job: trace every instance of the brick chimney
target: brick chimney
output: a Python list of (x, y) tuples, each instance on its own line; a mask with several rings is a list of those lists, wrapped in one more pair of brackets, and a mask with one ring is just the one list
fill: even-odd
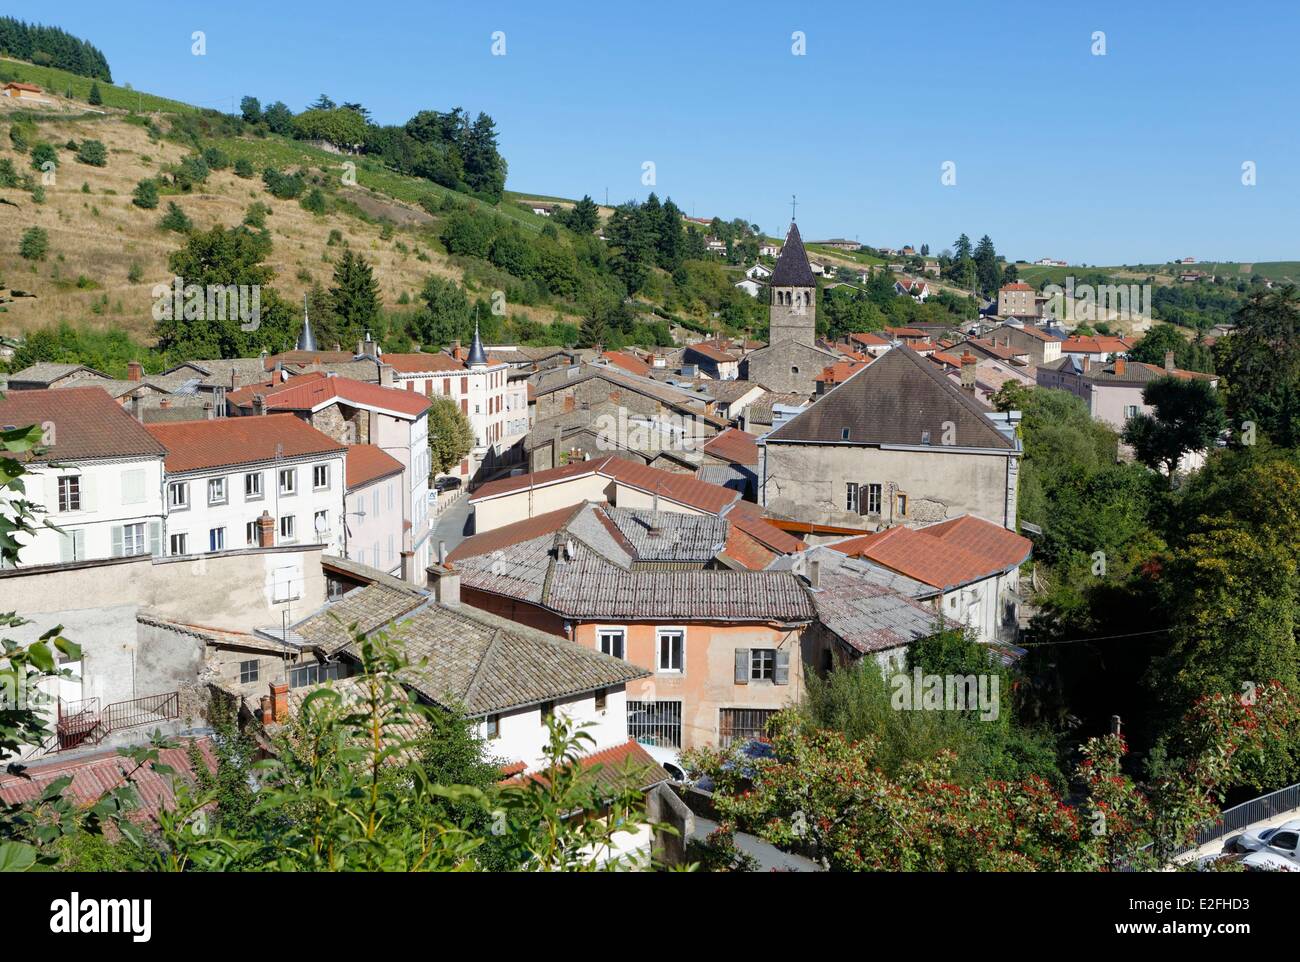
[(255, 415), (264, 415), (267, 413), (266, 406), (266, 396), (260, 392), (253, 395), (253, 410)]
[[(272, 683), (270, 687), (271, 721), (275, 723), (282, 723), (287, 721), (289, 716), (288, 699), (288, 685)], [(264, 724), (267, 719), (263, 717)]]
[(238, 385), (237, 370), (233, 365), (230, 370), (230, 382), (229, 386), (231, 391), (237, 390)]
[(976, 386), (977, 359), (967, 348), (961, 357), (960, 378), (961, 387), (965, 390), (973, 392)]
[(1174, 355), (1174, 351), (1170, 350), (1166, 350), (1164, 358), (1164, 369), (1167, 373), (1171, 373), (1175, 370)]
[(255, 521), (258, 547), (265, 548), (274, 547), (275, 541), (275, 522), (266, 509)]
[(137, 382), (143, 380), (143, 372), (141, 363), (137, 360), (133, 360), (128, 363), (127, 374), (127, 380)]
[(383, 363), (379, 363), (379, 370), (380, 386), (392, 387), (394, 382), (394, 369), (391, 364)]
[(1126, 362), (1124, 358), (1115, 358), (1113, 367), (1115, 376), (1125, 376), (1126, 372)]
[(416, 580), (416, 576), (414, 564), (414, 551), (402, 550), (400, 553), (400, 567), (401, 579), (405, 582), (414, 584)]

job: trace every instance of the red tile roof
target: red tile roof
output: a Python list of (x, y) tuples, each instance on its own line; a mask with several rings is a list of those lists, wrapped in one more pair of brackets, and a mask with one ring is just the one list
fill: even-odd
[(620, 351), (606, 351), (601, 356), (606, 360), (618, 367), (634, 375), (646, 376), (651, 373), (652, 367), (636, 357)]
[(820, 374), (815, 377), (814, 381), (835, 385), (847, 380), (859, 371), (868, 366), (869, 361), (861, 360), (842, 360), (825, 367)]
[(228, 394), (228, 402), (242, 409), (252, 409), (254, 405), (254, 394), (265, 394), (267, 411), (312, 411), (336, 401), (392, 413), (402, 417), (417, 418), (427, 410), (431, 402), (427, 397), (412, 391), (371, 384), (351, 379), (312, 372), (278, 384), (250, 385)]
[(737, 358), (707, 341), (688, 345), (686, 351), (696, 353), (717, 363), (735, 362)]
[[(638, 789), (645, 789), (670, 779), (667, 771), (637, 742), (630, 740), (623, 744), (596, 752), (578, 759), (577, 763), (583, 773), (592, 773), (597, 784), (606, 788), (632, 787)], [(518, 776), (505, 782), (506, 785), (516, 785), (531, 781), (547, 784), (544, 769), (525, 776)]]
[(687, 474), (666, 471), (609, 455), (602, 458), (574, 462), (557, 468), (501, 479), (482, 485), (469, 499), (470, 504), (542, 485), (558, 483), (593, 474), (598, 474), (634, 488), (716, 515), (740, 497), (739, 493), (731, 489), (698, 480)]
[(1002, 291), (1034, 291), (1033, 287), (1027, 283), (1023, 282), (1016, 282), (1004, 285), (999, 289)]
[(10, 81), (5, 84), (4, 87), (33, 92), (42, 92), (42, 88), (37, 85), (29, 83), (16, 81)]
[(702, 448), (704, 453), (738, 464), (750, 466), (758, 464), (757, 436), (736, 428), (729, 428), (709, 440)]
[(853, 341), (866, 346), (889, 346), (891, 342), (877, 334), (869, 332), (852, 333), (848, 337)]
[(1075, 335), (1068, 336), (1062, 344), (1062, 352), (1067, 353), (1125, 353), (1130, 350), (1133, 343), (1118, 337), (1099, 335)]
[(443, 352), (431, 353), (383, 354), (379, 359), (381, 363), (389, 364), (396, 370), (403, 373), (441, 372), (467, 369), (464, 363)]
[[(27, 763), (25, 777), (0, 775), (0, 799), (11, 804), (37, 801), (50, 784), (69, 775), (73, 779), (63, 793), (81, 807), (93, 805), (107, 792), (125, 784), (125, 775), (135, 769), (135, 764), (112, 750), (73, 758), (60, 757)], [(160, 774), (149, 765), (139, 769), (133, 779), (141, 805), (128, 816), (134, 821), (155, 821), (159, 812), (175, 804), (174, 779), (180, 777), (192, 780), (193, 772), (188, 745), (160, 750), (158, 762), (174, 769), (176, 776)], [(209, 771), (215, 771), (216, 759), (211, 742), (206, 738), (198, 738), (194, 743)]]
[(986, 578), (1019, 565), (1029, 557), (1032, 547), (1028, 540), (1002, 527), (970, 515), (922, 528), (897, 527), (836, 543), (829, 546), (851, 556), (859, 556), (934, 587), (951, 588)]
[(733, 528), (738, 528), (763, 545), (781, 554), (792, 554), (804, 549), (805, 545), (802, 540), (770, 523), (765, 516), (763, 508), (751, 502), (739, 501), (724, 515)]
[(928, 338), (927, 332), (916, 328), (904, 327), (885, 327), (884, 330), (891, 335), (897, 338)]
[[(42, 459), (71, 462), (96, 459), (164, 455), (164, 448), (144, 427), (100, 387), (12, 390), (0, 399), (0, 429), (23, 428), (38, 424), (50, 426), (44, 431), (50, 442), (47, 453), (36, 456)], [(32, 460), (27, 454), (22, 459)]]
[(346, 488), (352, 489), (362, 486), (380, 478), (401, 472), (404, 467), (402, 463), (377, 446), (369, 444), (358, 444), (349, 446), (346, 453)]
[(272, 415), (225, 418), (213, 420), (151, 424), (145, 428), (167, 451), (164, 463), (166, 471), (174, 473), (274, 460), (277, 456), (289, 459), (307, 455), (344, 453), (347, 447), (292, 415)]
[(764, 546), (738, 525), (729, 526), (726, 542), (721, 554), (739, 566), (745, 569), (758, 571), (766, 569), (768, 565), (778, 557), (777, 553)]

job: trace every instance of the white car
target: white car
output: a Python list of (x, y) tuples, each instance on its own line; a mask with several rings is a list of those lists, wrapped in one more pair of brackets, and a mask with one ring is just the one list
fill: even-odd
[(1300, 860), (1282, 855), (1269, 850), (1254, 851), (1241, 859), (1241, 863), (1247, 871), (1265, 871), (1300, 872)]
[(1229, 847), (1237, 852), (1257, 852), (1268, 851), (1293, 860), (1299, 858), (1298, 851), (1300, 844), (1300, 819), (1293, 819), (1279, 825), (1253, 831), (1247, 831), (1232, 840)]
[(647, 744), (639, 743), (644, 750), (657, 762), (661, 765), (673, 780), (679, 782), (685, 782), (689, 781), (684, 767), (681, 763), (680, 752), (676, 749)]

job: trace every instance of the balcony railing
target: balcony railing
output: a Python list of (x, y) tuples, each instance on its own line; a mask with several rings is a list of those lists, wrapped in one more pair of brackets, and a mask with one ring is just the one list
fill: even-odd
[(69, 702), (59, 699), (56, 729), (57, 751), (64, 751), (87, 744), (99, 744), (112, 732), (156, 724), (179, 717), (179, 696), (177, 692), (168, 692), (109, 704), (101, 708), (100, 698), (92, 698)]

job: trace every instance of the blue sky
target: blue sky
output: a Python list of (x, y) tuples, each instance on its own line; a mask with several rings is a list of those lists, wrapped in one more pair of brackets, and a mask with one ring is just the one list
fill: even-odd
[[(1297, 3), (1149, 3), (1023, 4), (940, 2), (909, 4), (719, 2), (450, 4), (437, 2), (230, 3), (211, 7), (173, 2), (90, 3), (71, 0), (35, 14), (97, 44), (109, 58), (117, 83), (226, 110), (246, 93), (300, 110), (320, 93), (366, 104), (380, 122), (401, 123), (420, 108), (484, 110), (497, 120), (513, 190), (621, 201), (656, 191), (701, 216), (745, 217), (772, 234), (784, 231), (794, 193), (804, 237), (845, 236), (878, 246), (929, 243), (937, 252), (962, 232), (990, 235), (1007, 256), (1112, 265), (1195, 256), (1205, 260), (1300, 260), (1300, 158), (1293, 42), (1300, 20)], [(194, 30), (206, 32), (207, 55), (190, 54)], [(493, 31), (505, 32), (506, 56), (491, 55)], [(1091, 54), (1093, 31), (1105, 31), (1106, 56)], [(656, 187), (642, 186), (642, 163), (655, 162)], [(956, 164), (956, 186), (940, 184), (944, 161)], [(1242, 163), (1256, 164), (1257, 185), (1242, 186)], [(791, 54), (793, 32), (806, 35), (806, 54)]]

